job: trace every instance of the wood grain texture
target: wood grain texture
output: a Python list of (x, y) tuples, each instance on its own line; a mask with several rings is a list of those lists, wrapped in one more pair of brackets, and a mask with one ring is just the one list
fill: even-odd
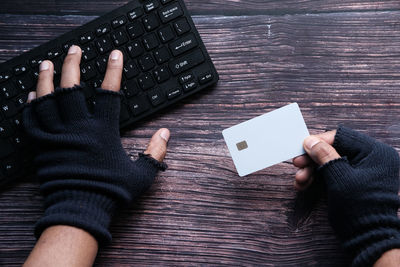
[[(341, 12), (356, 11), (377, 11), (398, 10), (400, 7), (400, 2), (396, 0), (379, 0), (373, 1), (351, 0), (346, 1), (338, 0), (321, 0), (317, 1), (313, 0), (268, 0), (201, 0), (184, 0), (188, 8), (193, 14), (201, 14), (214, 15), (219, 14), (230, 15), (235, 14), (240, 15), (269, 14), (273, 15), (284, 14), (311, 13)], [(127, 3), (127, 0), (117, 0), (113, 1), (101, 0), (100, 1), (92, 0), (83, 1), (79, 0), (60, 0), (56, 1), (48, 0), (39, 0), (35, 1), (21, 0), (2, 0), (0, 13), (7, 14), (48, 14), (99, 15)]]
[[(220, 83), (215, 87), (202, 92), (140, 124), (133, 130), (124, 134), (123, 145), (132, 156), (143, 149), (152, 133), (160, 127), (170, 127), (172, 135), (166, 160), (170, 168), (159, 176), (149, 192), (132, 207), (119, 210), (120, 214), (111, 227), (114, 238), (112, 245), (100, 251), (96, 266), (204, 266), (344, 266), (346, 258), (328, 224), (324, 198), (320, 199), (320, 191), (297, 195), (293, 188), (293, 178), (296, 170), (288, 161), (244, 178), (238, 178), (221, 134), (223, 129), (292, 102), (298, 101), (311, 132), (318, 132), (344, 124), (371, 135), (393, 146), (400, 152), (400, 45), (400, 12), (347, 13), (279, 16), (264, 15), (239, 17), (215, 16), (195, 16), (194, 20), (220, 74)], [(24, 182), (0, 194), (0, 266), (17, 266), (22, 263), (34, 244), (32, 233), (34, 223), (41, 215), (42, 200), (37, 191), (37, 183)], [(0, 61), (6, 60), (93, 18), (80, 16), (35, 16), (1, 15), (0, 20)], [(301, 1), (306, 6), (309, 1)], [(226, 0), (227, 5), (234, 3)]]

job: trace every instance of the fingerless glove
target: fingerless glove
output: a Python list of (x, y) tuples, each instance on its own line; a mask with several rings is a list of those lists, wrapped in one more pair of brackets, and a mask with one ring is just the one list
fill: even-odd
[(36, 175), (41, 184), (40, 191), (45, 201), (45, 214), (35, 225), (35, 234), (38, 238), (47, 227), (55, 225), (68, 225), (77, 227), (85, 230), (92, 234), (98, 241), (102, 245), (111, 241), (111, 235), (108, 230), (112, 215), (121, 203), (128, 203), (137, 197), (152, 184), (158, 170), (165, 170), (167, 166), (146, 155), (140, 154), (139, 159), (133, 162), (124, 150), (121, 144), (119, 132), (119, 118), (121, 97), (120, 93), (100, 89), (96, 89), (96, 104), (90, 112), (83, 93), (83, 85), (70, 88), (56, 89), (55, 92), (35, 100), (25, 106), (23, 112), (23, 126), (33, 145), (35, 153), (34, 162), (36, 169)]
[(342, 242), (345, 249), (351, 253), (353, 257), (352, 266), (371, 266), (387, 251), (394, 248), (400, 248), (400, 221), (397, 215), (399, 204), (398, 192), (399, 188), (399, 155), (394, 149), (367, 136), (341, 126), (337, 132), (333, 146), (342, 157), (326, 164), (320, 168), (320, 172), (324, 178), (327, 187), (329, 219), (334, 230)]

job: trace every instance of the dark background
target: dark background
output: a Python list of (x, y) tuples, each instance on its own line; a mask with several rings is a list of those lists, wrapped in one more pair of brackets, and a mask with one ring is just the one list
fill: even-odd
[[(220, 75), (220, 81), (217, 87), (202, 92), (142, 123), (123, 135), (123, 146), (133, 155), (143, 150), (153, 132), (160, 127), (168, 127), (172, 133), (166, 161), (171, 168), (159, 176), (149, 192), (130, 208), (122, 210), (112, 226), (114, 239), (112, 245), (100, 251), (97, 261), (97, 266), (167, 266), (211, 265), (278, 266), (343, 266), (346, 259), (327, 221), (326, 201), (314, 192), (298, 196), (293, 187), (295, 169), (289, 161), (243, 178), (238, 177), (221, 134), (221, 130), (295, 101), (299, 103), (310, 131), (316, 133), (345, 124), (400, 149), (400, 1), (330, 0), (311, 1), (307, 0), (185, 0)], [(49, 1), (1, 0), (0, 5), (0, 62), (3, 62), (126, 3), (127, 1), (75, 1), (67, 0)], [(42, 215), (42, 200), (36, 183), (22, 182), (0, 194), (0, 266), (20, 266), (36, 242), (32, 233), (34, 223)]]

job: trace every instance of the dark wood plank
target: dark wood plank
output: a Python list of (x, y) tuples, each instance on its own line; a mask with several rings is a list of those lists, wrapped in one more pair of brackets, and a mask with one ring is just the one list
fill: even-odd
[[(337, 0), (321, 0), (317, 2), (313, 0), (306, 0), (302, 1), (292, 0), (207, 0), (184, 0), (192, 14), (222, 14), (229, 15), (236, 14), (240, 15), (251, 14), (272, 14), (276, 15), (281, 14), (311, 13), (332, 12), (361, 11), (371, 11), (398, 10), (400, 7), (400, 2), (396, 0), (368, 0), (370, 1), (354, 0), (345, 1)], [(118, 0), (112, 1), (102, 0), (98, 1), (94, 0), (83, 1), (79, 0), (60, 0), (56, 1), (46, 0), (31, 1), (25, 0), (2, 0), (0, 13), (21, 14), (83, 14), (87, 15), (94, 14), (99, 15), (123, 5), (129, 1), (125, 0)]]
[[(171, 128), (172, 136), (166, 161), (171, 166), (168, 171), (161, 174), (149, 192), (131, 208), (120, 211), (121, 215), (113, 224), (114, 243), (99, 253), (97, 266), (177, 266), (200, 265), (295, 266), (343, 266), (346, 259), (327, 222), (325, 200), (314, 202), (318, 195), (297, 196), (293, 188), (293, 177), (296, 170), (290, 163), (283, 163), (245, 178), (238, 177), (221, 136), (222, 129), (294, 101), (299, 103), (311, 132), (318, 132), (342, 123), (360, 130), (392, 145), (400, 151), (400, 79), (399, 12), (375, 12), (371, 13), (344, 13), (317, 15), (230, 17), (194, 17), (195, 21), (221, 76), (219, 85), (196, 95), (141, 124), (135, 129), (124, 134), (123, 145), (132, 155), (143, 149), (152, 133), (161, 126)], [(37, 191), (37, 184), (24, 183), (0, 194), (0, 265), (16, 266), (21, 264), (35, 242), (32, 233), (33, 223), (40, 217), (42, 200)], [(0, 57), (2, 61), (58, 35), (92, 17), (22, 16), (4, 16), (0, 17)]]

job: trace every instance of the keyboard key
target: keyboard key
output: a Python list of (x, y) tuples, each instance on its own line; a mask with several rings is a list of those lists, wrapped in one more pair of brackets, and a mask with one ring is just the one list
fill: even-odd
[(0, 122), (0, 138), (6, 138), (11, 137), (14, 133), (15, 132), (13, 127), (8, 121), (4, 120)]
[(167, 98), (170, 100), (175, 98), (181, 95), (182, 93), (182, 89), (179, 87), (175, 88), (174, 88), (167, 91)]
[(150, 34), (143, 38), (143, 43), (145, 48), (149, 51), (158, 47), (159, 43), (155, 34), (153, 33)]
[(169, 66), (171, 70), (174, 75), (177, 75), (190, 69), (202, 63), (205, 59), (203, 54), (201, 50), (200, 49), (196, 49), (196, 50), (186, 55), (174, 60), (169, 63)]
[(183, 11), (181, 7), (178, 2), (173, 3), (159, 10), (159, 15), (161, 19), (162, 22), (165, 23), (169, 22), (183, 15)]
[(82, 57), (84, 61), (88, 61), (96, 57), (97, 55), (95, 49), (91, 43), (90, 45), (82, 48)]
[(143, 24), (146, 30), (150, 32), (151, 31), (155, 29), (159, 26), (159, 21), (156, 15), (155, 14), (151, 14), (143, 18)]
[(143, 54), (144, 53), (144, 49), (140, 42), (138, 41), (134, 41), (127, 45), (126, 47), (130, 56), (130, 57), (134, 58), (139, 56)]
[(156, 60), (156, 61), (159, 65), (164, 63), (168, 61), (170, 59), (170, 55), (168, 49), (169, 48), (163, 47), (157, 50), (153, 53)]
[(12, 76), (11, 72), (7, 71), (0, 73), (0, 83), (2, 83), (6, 81)]
[(37, 58), (32, 58), (29, 62), (29, 64), (32, 66), (30, 67), (35, 67), (42, 63), (43, 62), (43, 58), (41, 57), (35, 57)]
[(112, 50), (113, 48), (111, 39), (107, 36), (105, 37), (97, 39), (95, 43), (100, 54), (103, 54), (108, 52)]
[(7, 176), (11, 176), (15, 174), (20, 170), (21, 166), (20, 160), (21, 159), (12, 157), (12, 158), (4, 160), (0, 165), (0, 167), (3, 173)]
[(122, 91), (124, 95), (128, 98), (130, 98), (136, 95), (141, 91), (138, 86), (135, 80), (128, 80), (122, 87)]
[(132, 21), (142, 16), (144, 13), (142, 8), (137, 8), (131, 11), (127, 14), (129, 20)]
[(202, 85), (207, 83), (213, 80), (213, 74), (210, 72), (206, 72), (208, 73), (205, 73), (199, 77), (199, 83)]
[(174, 0), (161, 0), (162, 4), (166, 4)]
[(198, 86), (197, 83), (198, 82), (193, 81), (188, 83), (187, 83), (183, 85), (183, 88), (185, 92), (186, 92), (190, 91), (194, 89)]
[(114, 42), (115, 46), (119, 46), (125, 44), (127, 41), (128, 43), (128, 38), (125, 32), (121, 30), (120, 30), (111, 34), (112, 38)]
[(169, 71), (168, 71), (167, 67), (159, 67), (153, 71), (153, 74), (157, 82), (160, 83), (167, 81), (170, 77)]
[(180, 55), (198, 46), (197, 40), (196, 39), (193, 33), (191, 33), (173, 42), (169, 45), (170, 49), (171, 50), (173, 55), (176, 56)]
[(79, 37), (79, 41), (81, 44), (85, 44), (93, 40), (94, 40), (94, 36), (92, 32), (88, 32), (84, 34)]
[(96, 76), (96, 71), (94, 66), (92, 62), (81, 67), (81, 71), (82, 79), (85, 81), (90, 79)]
[(99, 72), (103, 74), (104, 73), (105, 73), (107, 66), (108, 61), (108, 57), (107, 55), (103, 55), (105, 56), (98, 57), (95, 62), (97, 68)]
[(187, 18), (182, 18), (173, 23), (175, 29), (178, 35), (181, 35), (189, 31), (190, 31), (191, 28), (189, 24), (186, 19)]
[(147, 1), (144, 5), (144, 8), (147, 13), (148, 13), (156, 9), (157, 7), (158, 9), (159, 4), (158, 0), (151, 0)]
[(63, 62), (64, 61), (60, 58), (55, 58), (57, 59), (52, 59), (53, 64), (54, 68), (54, 74), (55, 76), (60, 75), (61, 75), (62, 68)]
[(166, 43), (174, 39), (175, 35), (170, 25), (159, 30), (158, 33), (160, 38), (163, 43)]
[(144, 90), (147, 90), (155, 86), (155, 83), (150, 73), (146, 73), (138, 79), (139, 86)]
[(190, 73), (187, 73), (183, 75), (182, 74), (179, 78), (179, 82), (182, 84), (184, 84), (195, 79), (195, 75), (194, 77), (193, 73), (189, 72)]
[(149, 54), (147, 54), (139, 58), (138, 62), (140, 66), (143, 71), (148, 71), (152, 69), (155, 65), (154, 61), (151, 55)]
[(140, 21), (137, 21), (137, 22), (127, 25), (126, 29), (127, 29), (128, 34), (131, 39), (135, 39), (139, 37), (144, 34), (144, 31)]
[(140, 72), (136, 65), (133, 61), (128, 61), (130, 62), (126, 63), (123, 69), (125, 76), (128, 80), (139, 75)]
[(96, 66), (98, 71), (102, 74), (104, 74), (106, 71), (107, 67), (108, 57), (106, 56), (102, 57), (101, 57), (96, 60), (95, 63)]
[(52, 59), (62, 55), (62, 51), (61, 48), (57, 48), (59, 47), (55, 48), (51, 50), (48, 51), (46, 55), (47, 55), (47, 58), (51, 60)]
[(68, 41), (69, 42), (63, 44), (63, 46), (62, 46), (65, 53), (67, 53), (69, 49), (72, 45), (76, 45), (79, 43), (75, 40), (72, 40)]
[(19, 78), (18, 78), (16, 82), (19, 88), (24, 91), (31, 89), (35, 84), (33, 80), (32, 79), (29, 74), (27, 74), (23, 76)]
[(104, 24), (102, 25), (97, 28), (96, 29), (95, 31), (97, 36), (101, 36), (105, 34), (110, 32), (111, 30), (110, 26), (108, 25), (110, 24)]
[(96, 80), (92, 81), (91, 85), (94, 89), (98, 88), (102, 88), (101, 87), (103, 80), (99, 79), (100, 80)]
[(121, 16), (117, 18), (112, 21), (111, 24), (114, 29), (124, 25), (127, 23), (127, 18), (125, 16)]
[(13, 136), (12, 141), (13, 144), (18, 147), (23, 147), (27, 145), (27, 138), (24, 133), (17, 132), (17, 134)]
[(120, 50), (123, 56), (123, 59), (124, 65), (130, 58), (127, 53), (125, 48), (124, 47), (120, 47), (119, 49), (118, 47), (119, 52)]
[(19, 96), (15, 99), (15, 103), (16, 107), (22, 107), (22, 105), (24, 105), (26, 103), (27, 99), (27, 94), (23, 94)]
[(148, 92), (148, 96), (153, 106), (157, 106), (165, 102), (166, 100), (165, 94), (161, 90), (157, 88), (158, 89), (151, 90), (153, 91)]
[(14, 152), (14, 148), (11, 143), (10, 141), (6, 140), (0, 139), (0, 148), (1, 146), (0, 153), (0, 158), (3, 158), (13, 153)]
[(25, 65), (22, 65), (14, 67), (14, 73), (15, 75), (19, 75), (26, 72), (27, 71), (27, 67)]
[(18, 92), (17, 91), (14, 85), (10, 82), (9, 82), (0, 86), (1, 92), (4, 97), (8, 99), (13, 97), (17, 95)]
[(132, 111), (135, 116), (139, 115), (150, 109), (150, 104), (146, 98), (145, 94), (140, 96), (138, 96), (129, 101), (130, 107)]
[(22, 126), (22, 115), (20, 112), (19, 114), (11, 119), (12, 125), (17, 129)]

